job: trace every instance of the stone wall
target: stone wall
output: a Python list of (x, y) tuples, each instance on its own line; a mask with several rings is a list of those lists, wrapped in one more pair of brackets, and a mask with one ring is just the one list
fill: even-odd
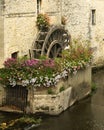
[(61, 1), (59, 0), (42, 0), (41, 8), (41, 12), (46, 13), (50, 16), (50, 23), (53, 24), (61, 24)]
[(1, 84), (0, 85), (0, 107), (5, 103), (6, 95), (5, 86)]
[(90, 15), (90, 9), (89, 2), (86, 0), (85, 1), (81, 0), (77, 1), (79, 0), (63, 0), (62, 5), (62, 17), (63, 15), (66, 19), (66, 27), (69, 31), (73, 39), (75, 38), (76, 40), (76, 38), (87, 39), (85, 40), (89, 39), (90, 31), (89, 33), (90, 29), (89, 31), (90, 17), (89, 19)]
[[(63, 1), (57, 0), (54, 1), (50, 0), (42, 0), (41, 4), (40, 13), (46, 13), (49, 15), (51, 24), (61, 24), (61, 17), (63, 16), (65, 17), (67, 21), (66, 23), (66, 27), (71, 35), (72, 39), (75, 39), (80, 38), (84, 40), (89, 40), (94, 51), (93, 56), (94, 54), (93, 63), (96, 64), (104, 63), (104, 17), (103, 13), (104, 7), (104, 1), (102, 0), (91, 0), (93, 1), (85, 0), (86, 1), (81, 0), (77, 1), (78, 0), (61, 0)], [(17, 52), (20, 57), (25, 55), (29, 55), (29, 50), (33, 49), (32, 48), (38, 32), (36, 27), (37, 7), (37, 1), (33, 0), (34, 1), (28, 0), (12, 0), (14, 1), (8, 0), (1, 0), (0, 2), (0, 68), (2, 65), (4, 60), (5, 60), (9, 57), (15, 52)], [(96, 25), (92, 25), (92, 18), (91, 11), (92, 9), (96, 9)]]
[[(30, 110), (32, 113), (41, 112), (52, 115), (57, 115), (61, 113), (61, 112), (65, 110), (70, 106), (72, 106), (75, 102), (80, 100), (87, 96), (91, 91), (91, 67), (89, 67), (84, 70), (80, 70), (76, 75), (69, 75), (67, 80), (63, 80), (59, 82), (55, 88), (53, 88), (53, 94), (47, 94), (48, 87), (45, 91), (44, 87), (43, 89), (37, 89), (29, 90), (28, 100), (30, 103)], [(61, 92), (60, 93), (60, 88), (63, 87), (66, 89)]]
[(12, 56), (11, 55), (12, 53), (17, 52), (20, 57), (25, 55), (29, 55), (29, 49), (31, 49), (31, 47), (34, 41), (35, 36), (37, 32), (35, 23), (37, 14), (36, 13), (36, 1), (24, 0), (13, 1), (9, 0), (5, 0), (4, 20), (4, 33), (5, 39), (4, 37), (5, 49), (5, 59)]
[[(97, 65), (98, 64), (102, 63), (104, 66), (104, 17), (103, 13), (104, 9), (104, 1), (102, 0), (91, 0), (93, 1), (85, 0), (86, 1), (80, 0), (63, 0), (62, 3), (62, 16), (64, 16), (65, 17), (67, 21), (66, 23), (66, 27), (69, 31), (71, 35), (72, 39), (79, 39), (77, 38), (84, 40), (89, 40), (93, 49), (94, 53), (93, 54), (93, 64)], [(96, 21), (96, 24), (94, 25), (92, 25), (92, 10), (95, 9), (96, 11), (95, 17)]]
[[(56, 86), (51, 88), (52, 90), (51, 89), (52, 94), (48, 93), (49, 89), (50, 88), (43, 88), (45, 87), (37, 88), (29, 87), (28, 91), (27, 106), (26, 105), (24, 111), (28, 113), (34, 113), (41, 112), (47, 114), (53, 115), (57, 115), (64, 111), (75, 103), (75, 102), (80, 100), (89, 95), (91, 91), (91, 67), (88, 67), (88, 68), (81, 70), (78, 71), (76, 75), (75, 74), (69, 75), (67, 79), (61, 80), (58, 82)], [(6, 94), (8, 94), (6, 90), (5, 86), (4, 86), (0, 84), (0, 106), (1, 106), (0, 110), (5, 111)], [(6, 111), (10, 111), (9, 106), (7, 110), (6, 108)], [(17, 111), (16, 109), (11, 111), (16, 111), (18, 112), (19, 108)], [(18, 97), (18, 101), (19, 99), (21, 97)], [(2, 106), (2, 105), (4, 105), (3, 109)], [(17, 100), (14, 98), (13, 98), (13, 99)], [(22, 105), (21, 103), (20, 107)], [(19, 102), (22, 103), (24, 102)], [(65, 89), (62, 89), (63, 88)], [(14, 105), (15, 107), (15, 104)]]
[(104, 1), (102, 0), (92, 0), (92, 2), (91, 9), (95, 9), (96, 11), (95, 18), (96, 16), (96, 24), (92, 26), (91, 27), (91, 40), (92, 46), (94, 49), (94, 60), (95, 66), (98, 64), (103, 64), (104, 66), (104, 13), (103, 15), (104, 9)]
[(2, 13), (3, 13), (2, 10), (3, 12), (2, 8), (3, 10), (3, 5), (1, 0), (0, 2), (0, 67), (4, 66), (3, 65), (4, 57), (4, 21)]
[[(33, 45), (36, 38), (37, 34), (38, 31), (36, 26), (37, 10), (37, 1), (25, 0), (18, 0), (13, 1), (9, 0), (2, 0), (0, 4), (0, 67), (2, 67), (4, 60), (11, 57), (12, 54), (16, 52), (16, 54), (17, 52), (19, 57), (26, 55), (29, 56), (29, 50), (32, 50)], [(57, 0), (53, 2), (50, 0), (43, 0), (41, 4), (41, 5), (40, 13), (46, 13), (49, 15), (51, 24), (60, 24), (60, 18), (61, 20), (60, 13), (60, 1)]]

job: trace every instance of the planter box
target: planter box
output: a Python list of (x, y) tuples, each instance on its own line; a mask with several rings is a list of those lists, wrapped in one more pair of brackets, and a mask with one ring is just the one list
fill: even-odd
[(0, 106), (2, 106), (5, 102), (6, 95), (5, 86), (1, 84), (0, 85)]
[[(49, 88), (35, 88), (31, 87), (27, 90), (21, 90), (23, 89), (22, 85), (21, 87), (19, 86), (10, 89), (12, 90), (10, 91), (14, 97), (13, 96), (12, 99), (14, 100), (15, 98), (15, 101), (14, 101), (11, 101), (12, 104), (9, 104), (9, 105), (13, 105), (15, 106), (16, 104), (14, 104), (15, 102), (18, 104), (17, 100), (18, 101), (20, 106), (23, 106), (22, 110), (20, 107), (21, 112), (22, 111), (28, 113), (34, 113), (41, 112), (47, 114), (54, 115), (58, 115), (69, 107), (73, 105), (75, 102), (80, 100), (87, 96), (91, 91), (91, 67), (88, 67), (88, 68), (81, 70), (78, 71), (76, 75), (72, 74), (73, 75), (69, 74), (67, 78), (68, 79), (63, 80), (61, 79), (55, 87), (51, 87), (52, 94), (49, 94), (48, 90)], [(8, 97), (9, 93), (6, 88), (2, 85), (0, 85), (0, 106), (2, 106), (4, 105), (7, 100), (7, 98), (11, 99), (11, 98), (11, 97)], [(19, 88), (22, 93), (21, 94), (21, 95), (16, 96), (14, 95), (15, 90), (13, 91), (12, 89), (16, 89), (16, 95), (17, 95), (17, 90), (19, 94)], [(25, 97), (24, 99), (24, 92), (26, 91), (27, 94), (25, 94), (26, 99)], [(5, 105), (2, 110), (5, 111), (4, 109)], [(9, 109), (6, 109), (6, 111), (9, 111)], [(0, 109), (1, 111), (2, 107)], [(24, 103), (25, 105), (22, 104)], [(16, 111), (16, 106), (15, 109)], [(17, 111), (18, 113), (18, 108)], [(26, 89), (25, 87), (24, 89)], [(14, 111), (13, 109), (12, 111)], [(62, 89), (63, 88), (65, 89)]]
[[(27, 114), (29, 112), (35, 113), (40, 112), (47, 114), (53, 115), (57, 115), (61, 113), (61, 112), (65, 110), (69, 107), (73, 105), (75, 102), (80, 100), (87, 96), (91, 91), (91, 67), (88, 67), (88, 68), (81, 70), (78, 71), (76, 75), (69, 75), (67, 79), (65, 80), (61, 80), (57, 85), (55, 88), (52, 88), (53, 94), (47, 94), (47, 88), (45, 89), (37, 89), (37, 90), (33, 88), (29, 89), (28, 93), (28, 97), (29, 105), (26, 109)], [(66, 89), (61, 92), (60, 93), (60, 88), (63, 87)]]

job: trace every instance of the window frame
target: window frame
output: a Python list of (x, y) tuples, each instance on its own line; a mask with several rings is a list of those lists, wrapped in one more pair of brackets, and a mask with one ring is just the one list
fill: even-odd
[(92, 15), (91, 13), (92, 17), (92, 25), (96, 25), (96, 9), (92, 9), (91, 11)]
[(11, 58), (17, 59), (18, 57), (18, 50), (17, 52), (13, 52), (11, 55)]
[(37, 0), (37, 14), (39, 14), (41, 10), (41, 6), (42, 0)]

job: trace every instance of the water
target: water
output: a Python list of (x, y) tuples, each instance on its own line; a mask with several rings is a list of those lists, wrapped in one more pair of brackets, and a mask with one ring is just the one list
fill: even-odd
[[(97, 89), (96, 93), (93, 94), (93, 96), (91, 96), (79, 102), (75, 105), (71, 107), (66, 111), (61, 114), (61, 115), (54, 117), (48, 116), (50, 117), (44, 117), (42, 124), (38, 127), (31, 130), (104, 130), (104, 70), (99, 70), (98, 72), (94, 73), (93, 72), (92, 80), (96, 85)], [(0, 123), (4, 121), (5, 122), (12, 119), (18, 118), (20, 116), (17, 114), (18, 115), (6, 113), (0, 113)]]
[(37, 130), (104, 130), (104, 70), (99, 70), (98, 72), (94, 73), (93, 72), (92, 80), (96, 85), (97, 89), (96, 93), (92, 94), (94, 95), (81, 101), (67, 110), (57, 117), (49, 117), (45, 119), (44, 120), (40, 127), (37, 128)]
[(7, 122), (9, 122), (11, 120), (16, 119), (22, 116), (20, 115), (22, 114), (14, 113), (2, 112), (0, 112), (0, 123)]

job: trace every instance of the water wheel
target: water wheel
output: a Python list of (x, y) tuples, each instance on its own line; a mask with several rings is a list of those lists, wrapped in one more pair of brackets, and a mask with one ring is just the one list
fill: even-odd
[(69, 45), (69, 43), (70, 37), (68, 33), (64, 28), (64, 26), (60, 26), (62, 25), (58, 26), (53, 26), (48, 29), (44, 30), (42, 30), (40, 31), (34, 44), (34, 56), (35, 58), (39, 58), (39, 56), (45, 55), (50, 58), (59, 57), (60, 57), (62, 51), (65, 47)]

